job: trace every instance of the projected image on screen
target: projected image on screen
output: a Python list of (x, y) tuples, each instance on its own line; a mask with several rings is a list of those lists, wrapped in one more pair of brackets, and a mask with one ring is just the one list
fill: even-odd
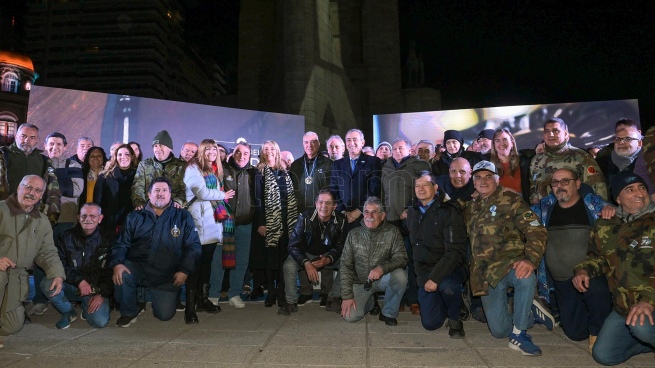
[(561, 118), (569, 127), (570, 141), (572, 145), (584, 149), (594, 146), (602, 146), (610, 143), (614, 133), (614, 125), (620, 118), (629, 118), (639, 122), (638, 100), (617, 100), (609, 101), (496, 107), (380, 115), (374, 116), (374, 138), (376, 145), (382, 141), (390, 142), (399, 137), (406, 138), (413, 142), (427, 139), (441, 144), (445, 130), (458, 130), (462, 133), (466, 145), (470, 145), (481, 130), (488, 129), (508, 128), (514, 136), (519, 148), (533, 148), (541, 142), (544, 122), (551, 117)]
[(167, 129), (174, 142), (173, 152), (177, 155), (186, 141), (198, 142), (206, 138), (214, 139), (231, 149), (238, 140), (244, 140), (253, 145), (253, 163), (257, 163), (258, 148), (265, 140), (275, 140), (283, 150), (288, 150), (298, 156), (302, 155), (302, 147), (297, 143), (302, 141), (304, 130), (304, 117), (294, 115), (236, 109), (138, 97), (34, 86), (31, 92), (28, 113), (28, 122), (37, 125), (43, 138), (50, 132), (57, 131), (65, 135), (69, 143), (67, 151), (68, 155), (73, 155), (76, 149), (75, 145), (79, 137), (88, 137), (108, 152), (113, 142), (139, 142), (143, 148), (144, 157), (152, 157), (151, 143), (154, 136), (159, 130)]

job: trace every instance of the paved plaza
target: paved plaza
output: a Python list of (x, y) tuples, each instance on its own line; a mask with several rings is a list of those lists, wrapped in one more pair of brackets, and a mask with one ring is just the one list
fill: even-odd
[[(539, 325), (529, 331), (534, 341), (544, 351), (541, 357), (526, 357), (507, 347), (507, 339), (493, 339), (485, 325), (473, 320), (465, 322), (466, 338), (462, 340), (450, 339), (445, 328), (430, 333), (421, 327), (419, 317), (403, 311), (398, 318), (399, 324), (395, 327), (388, 327), (375, 316), (368, 316), (358, 323), (348, 324), (333, 312), (326, 312), (316, 300), (289, 316), (278, 316), (276, 307), (266, 309), (262, 302), (247, 302), (244, 309), (235, 309), (221, 302), (222, 312), (214, 315), (199, 313), (200, 324), (185, 325), (181, 311), (169, 322), (160, 322), (153, 317), (150, 304), (135, 324), (127, 328), (115, 327), (118, 312), (114, 311), (109, 327), (102, 329), (92, 329), (80, 318), (65, 330), (58, 330), (53, 326), (60, 316), (51, 306), (43, 316), (33, 316), (32, 321), (19, 334), (5, 338), (5, 347), (0, 350), (0, 367), (83, 367), (87, 368), (120, 367), (412, 367), (577, 367), (598, 366), (587, 352), (587, 342), (573, 342), (567, 339), (558, 327), (552, 333)], [(643, 354), (628, 361), (619, 367), (655, 367), (655, 354)]]

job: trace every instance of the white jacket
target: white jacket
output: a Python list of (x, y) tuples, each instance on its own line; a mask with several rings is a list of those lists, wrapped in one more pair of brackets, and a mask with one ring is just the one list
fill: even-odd
[(197, 165), (191, 165), (186, 168), (184, 176), (185, 191), (186, 201), (188, 202), (192, 200), (194, 196), (197, 198), (188, 209), (192, 216), (197, 229), (201, 244), (222, 243), (223, 238), (222, 233), (223, 228), (221, 224), (214, 221), (214, 212), (210, 200), (221, 200), (225, 198), (225, 193), (218, 189), (211, 189), (207, 188), (203, 175)]

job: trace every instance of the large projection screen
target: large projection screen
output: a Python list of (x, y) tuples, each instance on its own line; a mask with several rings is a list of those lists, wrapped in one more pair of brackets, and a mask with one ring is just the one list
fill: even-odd
[(104, 148), (106, 153), (114, 141), (126, 142), (135, 141), (141, 144), (144, 157), (152, 157), (151, 141), (157, 132), (164, 129), (168, 130), (174, 142), (173, 153), (177, 156), (181, 148), (187, 140), (199, 143), (202, 139), (211, 138), (229, 148), (233, 148), (237, 140), (244, 139), (253, 146), (252, 164), (258, 163), (258, 149), (265, 140), (275, 140), (283, 150), (290, 150), (297, 158), (303, 154), (301, 141), (304, 131), (304, 117), (293, 115), (238, 109), (112, 94), (34, 86), (30, 94), (27, 121), (39, 127), (41, 138), (54, 131), (64, 134), (67, 138), (69, 144), (66, 154), (70, 156), (75, 154), (77, 138), (84, 136), (92, 138), (95, 144)]
[(584, 149), (594, 146), (602, 146), (610, 143), (614, 134), (614, 125), (620, 118), (629, 118), (639, 122), (638, 100), (633, 99), (608, 101), (495, 107), (423, 112), (375, 115), (373, 119), (374, 141), (376, 146), (382, 141), (391, 142), (398, 137), (408, 139), (414, 143), (424, 139), (430, 140), (436, 143), (442, 143), (444, 131), (449, 129), (458, 130), (463, 134), (466, 146), (484, 129), (508, 128), (515, 137), (519, 149), (533, 148), (542, 141), (543, 124), (549, 117), (560, 117), (569, 127), (571, 145)]

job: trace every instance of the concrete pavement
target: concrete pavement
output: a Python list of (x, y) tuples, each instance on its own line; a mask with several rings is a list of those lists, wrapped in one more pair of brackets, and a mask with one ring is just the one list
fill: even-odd
[[(485, 325), (473, 320), (465, 322), (466, 339), (460, 340), (450, 339), (445, 328), (430, 333), (422, 328), (418, 317), (401, 311), (398, 326), (390, 327), (379, 321), (377, 316), (368, 316), (358, 323), (348, 324), (333, 312), (327, 312), (314, 301), (290, 316), (278, 316), (276, 307), (266, 309), (262, 302), (247, 302), (244, 309), (235, 309), (222, 302), (222, 312), (215, 315), (199, 313), (200, 324), (185, 325), (181, 311), (169, 322), (160, 322), (153, 317), (150, 304), (134, 325), (127, 328), (115, 327), (119, 312), (113, 312), (109, 327), (102, 329), (93, 329), (80, 318), (65, 330), (57, 330), (54, 326), (60, 315), (51, 307), (43, 316), (33, 316), (32, 321), (19, 334), (5, 338), (5, 347), (0, 350), (0, 367), (83, 367), (87, 368), (118, 367), (362, 367), (590, 367), (598, 366), (587, 352), (587, 342), (573, 342), (567, 339), (558, 327), (552, 333), (539, 325), (529, 331), (534, 341), (544, 351), (541, 357), (526, 357), (507, 347), (507, 339), (493, 339)], [(633, 358), (620, 367), (655, 367), (655, 354), (644, 354)]]

